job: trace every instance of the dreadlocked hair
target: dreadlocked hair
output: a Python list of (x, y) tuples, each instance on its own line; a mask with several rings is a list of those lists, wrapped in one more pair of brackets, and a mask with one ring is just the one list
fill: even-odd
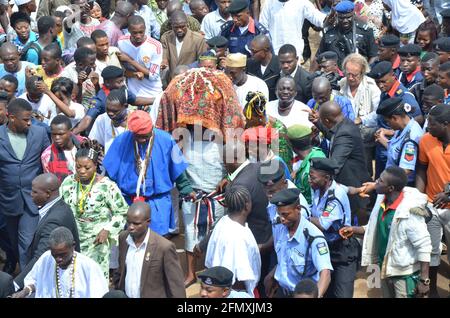
[(246, 203), (251, 202), (251, 196), (249, 192), (244, 186), (231, 186), (226, 189), (225, 196), (225, 203), (228, 209), (229, 214), (239, 213), (245, 209)]

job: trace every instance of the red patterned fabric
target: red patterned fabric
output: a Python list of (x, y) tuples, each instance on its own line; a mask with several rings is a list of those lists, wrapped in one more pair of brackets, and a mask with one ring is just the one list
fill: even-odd
[(243, 128), (245, 123), (244, 117), (231, 81), (223, 72), (219, 71), (202, 68), (192, 69), (185, 73), (174, 78), (170, 83), (164, 92), (160, 102), (159, 112), (156, 124), (157, 128), (170, 132), (177, 128), (201, 123), (203, 127), (222, 133), (225, 141), (228, 129), (237, 128)]

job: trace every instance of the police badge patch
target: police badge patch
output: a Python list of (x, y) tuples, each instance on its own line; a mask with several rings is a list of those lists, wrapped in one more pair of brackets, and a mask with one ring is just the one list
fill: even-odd
[(329, 203), (328, 203), (326, 207), (325, 208), (325, 209), (322, 214), (323, 217), (329, 217), (330, 213), (333, 211), (336, 206), (336, 203), (335, 202), (331, 202)]
[(413, 144), (407, 144), (405, 149), (405, 153), (404, 158), (405, 160), (410, 162), (411, 161), (414, 159), (416, 150)]
[(320, 255), (323, 255), (328, 253), (328, 249), (326, 245), (326, 243), (322, 242), (316, 245), (318, 251)]

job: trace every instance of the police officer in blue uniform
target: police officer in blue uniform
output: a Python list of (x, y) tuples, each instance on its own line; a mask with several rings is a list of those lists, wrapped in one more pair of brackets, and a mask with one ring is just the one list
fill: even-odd
[(232, 15), (233, 20), (229, 21), (222, 25), (221, 30), (221, 36), (227, 38), (229, 42), (228, 46), (230, 53), (239, 53), (246, 54), (249, 58), (251, 57), (250, 44), (254, 37), (260, 34), (265, 34), (269, 36), (269, 32), (266, 28), (256, 21), (250, 16), (249, 3), (245, 0), (233, 0), (231, 4), (228, 8), (228, 12)]
[(371, 29), (366, 25), (354, 20), (354, 4), (350, 1), (342, 1), (335, 6), (338, 20), (337, 26), (330, 29), (325, 33), (321, 41), (317, 54), (318, 55), (326, 51), (333, 51), (339, 55), (338, 64), (341, 68), (343, 60), (346, 56), (352, 53), (358, 53), (366, 57), (370, 63), (374, 62), (377, 55), (378, 49)]
[(400, 97), (397, 97), (385, 100), (378, 106), (377, 114), (383, 116), (384, 120), (395, 132), (390, 140), (383, 136), (379, 137), (380, 143), (387, 148), (387, 159), (386, 168), (395, 165), (405, 170), (408, 176), (408, 186), (414, 186), (415, 182), (415, 168), (419, 150), (418, 143), (423, 135), (423, 131), (419, 124), (414, 119), (409, 117), (408, 114), (411, 110), (410, 106), (404, 103)]
[[(290, 180), (286, 178), (285, 168), (279, 160), (275, 159), (262, 163), (258, 169), (258, 173), (257, 178), (259, 182), (263, 184), (264, 190), (269, 200), (271, 200), (274, 194), (282, 190), (296, 188), (296, 185)], [(267, 209), (269, 218), (271, 221), (273, 227), (281, 224), (280, 218), (277, 212), (277, 209), (275, 205), (269, 202)], [(301, 212), (304, 217), (308, 218), (310, 215), (310, 211), (309, 204), (301, 192), (299, 195), (299, 203), (301, 207)]]
[[(387, 61), (382, 61), (375, 65), (367, 75), (373, 78), (382, 92), (380, 98), (380, 104), (385, 100), (396, 97), (400, 97), (404, 103), (409, 105), (412, 108), (408, 115), (419, 123), (423, 123), (423, 118), (420, 107), (415, 99), (414, 95), (407, 90), (396, 78), (392, 69), (392, 64)], [(385, 169), (387, 160), (387, 149), (377, 142), (376, 149), (376, 179), (380, 176), (381, 172)], [(392, 130), (384, 120), (382, 116), (377, 116), (377, 121), (376, 125), (380, 128), (383, 128), (387, 130)], [(391, 131), (391, 135), (393, 135), (393, 131)], [(376, 124), (370, 123), (374, 126)]]
[(400, 46), (400, 39), (398, 36), (391, 34), (386, 34), (380, 38), (378, 45), (378, 54), (377, 61), (370, 65), (371, 69), (378, 63), (382, 61), (387, 61), (392, 63), (392, 67), (395, 75), (398, 78), (401, 72), (400, 67), (400, 58), (398, 54), (398, 50)]
[(323, 233), (330, 249), (332, 266), (334, 270), (331, 277), (331, 283), (325, 297), (336, 298), (352, 298), (358, 262), (359, 246), (356, 240), (350, 242), (346, 242), (342, 240), (339, 234), (340, 227), (351, 225), (351, 210), (349, 200), (347, 194), (347, 189), (340, 185), (333, 179), (338, 166), (337, 162), (333, 159), (329, 158), (313, 158), (311, 161), (310, 174), (310, 183), (313, 193), (310, 222), (317, 226)]
[(401, 83), (410, 91), (415, 85), (419, 85), (423, 81), (424, 77), (420, 69), (420, 63), (421, 47), (417, 45), (413, 44), (408, 44), (398, 49), (398, 53), (400, 57), (400, 68), (402, 71), (398, 78)]
[(273, 235), (278, 264), (264, 279), (266, 294), (270, 297), (291, 297), (298, 282), (307, 278), (313, 279), (317, 283), (319, 291), (319, 297), (322, 297), (328, 288), (330, 281), (331, 272), (333, 269), (330, 259), (330, 252), (326, 241), (321, 231), (314, 225), (301, 215), (301, 209), (299, 201), (300, 190), (296, 188), (291, 189), (285, 189), (278, 192), (273, 196), (270, 202), (277, 206), (277, 210), (282, 226), (275, 227)]
[(225, 267), (219, 266), (215, 266), (205, 270), (198, 275), (198, 277), (201, 281), (200, 288), (200, 298), (251, 298), (251, 296), (245, 292), (238, 291), (232, 290), (233, 276), (234, 276), (232, 271)]

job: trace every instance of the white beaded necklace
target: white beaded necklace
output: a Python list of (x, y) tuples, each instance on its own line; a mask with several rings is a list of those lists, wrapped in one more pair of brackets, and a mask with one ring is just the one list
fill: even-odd
[(56, 297), (59, 298), (74, 298), (75, 294), (75, 277), (76, 257), (76, 253), (74, 253), (72, 259), (72, 261), (69, 267), (70, 267), (70, 287), (68, 291), (68, 294), (64, 295), (63, 292), (60, 276), (60, 272), (59, 265), (58, 267), (56, 263), (55, 265), (55, 277), (56, 293)]

